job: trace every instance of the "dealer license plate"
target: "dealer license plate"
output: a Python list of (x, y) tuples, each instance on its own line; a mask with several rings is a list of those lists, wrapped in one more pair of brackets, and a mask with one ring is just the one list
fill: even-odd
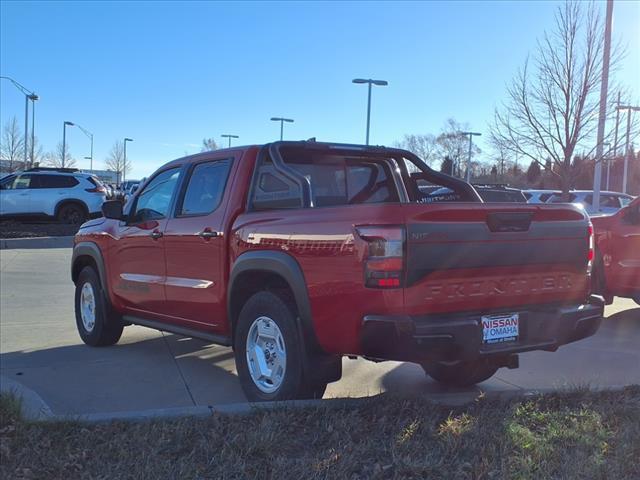
[(519, 316), (518, 312), (513, 314), (510, 314), (483, 316), (481, 318), (483, 334), (483, 342), (486, 344), (492, 344), (517, 341), (519, 333)]

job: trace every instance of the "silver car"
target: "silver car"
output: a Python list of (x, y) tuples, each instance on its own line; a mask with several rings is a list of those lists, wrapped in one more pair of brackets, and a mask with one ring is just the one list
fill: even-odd
[(596, 211), (593, 207), (593, 191), (585, 190), (576, 190), (569, 192), (569, 202), (562, 199), (562, 193), (556, 193), (549, 198), (545, 203), (576, 203), (581, 205), (589, 215), (606, 214), (612, 214), (616, 212), (621, 208), (629, 204), (635, 198), (627, 194), (616, 192), (602, 191), (600, 195), (600, 210)]

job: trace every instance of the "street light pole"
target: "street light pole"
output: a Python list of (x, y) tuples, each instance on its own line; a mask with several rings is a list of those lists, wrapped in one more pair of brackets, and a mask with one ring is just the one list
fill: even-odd
[(127, 156), (126, 151), (127, 153), (127, 142), (131, 142), (134, 140), (130, 138), (124, 138), (124, 159), (123, 164), (122, 179), (122, 183), (124, 183), (126, 175)]
[(66, 127), (69, 126), (74, 126), (74, 123), (69, 121), (64, 121), (63, 124), (63, 134), (62, 155), (62, 168), (65, 168), (66, 156)]
[(619, 90), (616, 105), (616, 117), (614, 133), (614, 137), (613, 158), (607, 162), (607, 187), (606, 187), (609, 192), (610, 188), (610, 181), (611, 165), (612, 161), (617, 157), (618, 141), (618, 134), (620, 115), (620, 111), (617, 106), (620, 106), (621, 94)]
[(640, 111), (640, 106), (626, 106), (618, 105), (616, 108), (619, 110), (627, 110), (627, 123), (625, 145), (625, 154), (623, 176), (623, 193), (627, 193), (628, 169), (630, 158), (630, 144), (631, 122), (631, 111)]
[(283, 126), (285, 122), (289, 123), (293, 123), (295, 121), (292, 119), (280, 117), (273, 117), (269, 120), (280, 122), (280, 141), (284, 140), (283, 139)]
[(228, 148), (232, 147), (231, 146), (231, 140), (232, 138), (237, 139), (239, 138), (239, 136), (230, 134), (222, 134), (221, 137), (224, 138), (228, 138)]
[(25, 117), (24, 140), (24, 167), (27, 168), (28, 162), (28, 112), (29, 96), (25, 94)]
[(600, 211), (600, 195), (602, 175), (602, 163), (604, 150), (603, 145), (605, 130), (607, 104), (609, 73), (612, 20), (613, 6), (613, 0), (607, 0), (606, 16), (604, 36), (603, 57), (600, 97), (598, 126), (597, 131), (596, 158), (593, 187), (593, 197), (592, 204), (593, 208), (596, 212)]
[(469, 183), (470, 181), (471, 167), (472, 145), (472, 140), (473, 136), (480, 136), (483, 134), (476, 132), (460, 132), (460, 134), (469, 136), (469, 146), (467, 166), (466, 175), (466, 182)]
[(0, 79), (4, 79), (8, 80), (19, 90), (25, 95), (25, 115), (24, 144), (24, 168), (27, 168), (28, 162), (28, 104), (29, 100), (36, 101), (39, 97), (35, 93), (29, 90), (25, 87), (15, 80), (9, 77), (5, 76), (0, 76)]
[[(90, 140), (90, 157), (88, 157), (89, 160), (90, 158), (90, 170), (93, 170), (92, 161), (93, 163), (93, 134), (86, 129), (81, 126), (77, 124), (74, 126), (77, 126)], [(88, 158), (86, 156), (85, 159), (87, 159)]]
[(33, 166), (34, 160), (34, 156), (35, 134), (35, 101), (39, 100), (39, 96), (35, 94), (31, 94), (29, 97), (32, 103), (32, 113), (31, 136), (31, 143), (30, 162), (30, 166)]
[(372, 85), (381, 86), (387, 86), (388, 82), (384, 80), (365, 79), (357, 78), (352, 80), (352, 83), (359, 84), (368, 84), (368, 94), (367, 109), (366, 132), (366, 145), (369, 145), (370, 131), (370, 125), (371, 103), (371, 97)]

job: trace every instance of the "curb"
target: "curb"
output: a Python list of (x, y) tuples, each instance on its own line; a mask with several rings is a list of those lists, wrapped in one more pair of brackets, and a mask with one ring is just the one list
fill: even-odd
[(47, 404), (37, 393), (22, 384), (11, 379), (5, 376), (0, 376), (0, 392), (7, 393), (15, 395), (21, 402), (21, 414), (25, 419), (38, 421), (54, 419), (56, 417)]
[(52, 421), (77, 421), (89, 423), (99, 423), (115, 421), (134, 422), (140, 422), (158, 420), (176, 419), (188, 417), (210, 417), (216, 414), (227, 415), (247, 415), (263, 410), (286, 409), (315, 408), (329, 409), (336, 408), (347, 408), (357, 406), (370, 399), (370, 396), (360, 398), (336, 398), (324, 399), (296, 400), (281, 402), (271, 402), (251, 403), (247, 402), (227, 404), (212, 406), (198, 406), (178, 407), (125, 412), (107, 412), (73, 415), (54, 415), (39, 420)]
[(43, 237), (21, 238), (0, 239), (0, 250), (9, 249), (37, 249), (60, 248), (69, 248), (73, 247), (74, 236), (60, 236), (58, 237)]
[[(198, 406), (176, 407), (133, 411), (106, 412), (82, 414), (54, 414), (46, 403), (38, 394), (14, 380), (1, 376), (0, 381), (2, 392), (12, 392), (22, 400), (22, 416), (29, 421), (59, 422), (70, 421), (89, 423), (105, 423), (117, 421), (134, 423), (161, 420), (175, 420), (185, 418), (204, 418), (216, 415), (247, 415), (265, 410), (317, 408), (326, 410), (357, 407), (371, 401), (373, 397), (316, 399), (279, 402), (250, 403), (246, 402), (209, 406)], [(582, 390), (593, 392), (620, 391), (629, 387), (625, 385), (601, 386), (583, 386), (548, 387), (539, 389), (494, 391), (485, 392), (480, 389), (473, 392), (449, 393), (429, 395), (428, 399), (436, 405), (455, 407), (461, 407), (472, 403), (481, 398), (508, 400), (520, 398), (525, 399), (547, 394), (556, 394), (569, 393)]]

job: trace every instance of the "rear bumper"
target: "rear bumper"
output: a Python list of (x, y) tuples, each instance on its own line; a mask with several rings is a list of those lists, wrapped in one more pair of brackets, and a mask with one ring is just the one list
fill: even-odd
[[(423, 360), (470, 360), (487, 356), (503, 356), (527, 351), (540, 350), (554, 351), (561, 346), (593, 335), (598, 329), (602, 320), (604, 309), (604, 299), (593, 294), (587, 303), (579, 305), (549, 306), (532, 307), (524, 310), (513, 309), (508, 313), (519, 313), (520, 321), (518, 340), (509, 343), (483, 344), (481, 318), (484, 313), (470, 314), (403, 316), (390, 316), (368, 315), (364, 317), (361, 332), (361, 349), (364, 355), (376, 358), (419, 362)], [(504, 313), (508, 312), (487, 312), (485, 314)]]

